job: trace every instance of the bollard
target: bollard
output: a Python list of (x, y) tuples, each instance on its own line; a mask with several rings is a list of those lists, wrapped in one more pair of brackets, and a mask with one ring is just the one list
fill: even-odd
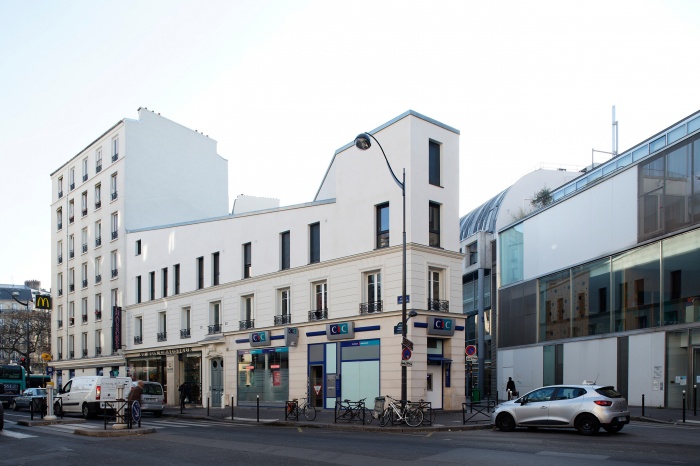
[(683, 400), (682, 405), (683, 415), (682, 422), (685, 423), (686, 421), (686, 412), (685, 414), (686, 408), (686, 396), (685, 398), (686, 393), (685, 390), (682, 391), (683, 395)]
[(53, 384), (47, 384), (47, 411), (47, 415), (43, 418), (46, 420), (55, 420), (56, 418), (53, 408)]
[(259, 413), (259, 409), (260, 405), (259, 400), (259, 395), (256, 395), (256, 405), (257, 417), (257, 421), (258, 423), (260, 418)]
[(694, 416), (697, 416), (697, 385), (694, 385), (693, 388), (693, 400), (694, 412)]
[(210, 400), (211, 399), (207, 398), (207, 415), (209, 418), (210, 414)]
[[(116, 430), (119, 429), (125, 429), (128, 427), (125, 421), (125, 417), (126, 403), (124, 399), (124, 389), (125, 387), (118, 383), (116, 390), (115, 410), (116, 412), (116, 421), (112, 428)], [(107, 416), (105, 416), (105, 425), (107, 422)], [(107, 403), (105, 403), (105, 411), (107, 407)]]
[(231, 400), (231, 419), (233, 422), (234, 418), (234, 398), (232, 395)]
[(642, 417), (646, 416), (645, 415), (645, 396), (646, 395), (642, 394)]

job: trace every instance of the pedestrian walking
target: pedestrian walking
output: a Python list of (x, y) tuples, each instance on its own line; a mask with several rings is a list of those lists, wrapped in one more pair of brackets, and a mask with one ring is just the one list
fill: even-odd
[(141, 380), (139, 380), (136, 386), (132, 388), (129, 394), (128, 398), (128, 402), (139, 401), (140, 403), (143, 392), (144, 382)]
[(513, 397), (517, 396), (517, 393), (514, 381), (513, 382), (512, 377), (509, 377), (506, 388), (508, 396), (508, 400), (510, 401)]
[(186, 382), (181, 384), (179, 388), (180, 396), (180, 405), (181, 409), (185, 409), (185, 404), (188, 399), (189, 395), (189, 387), (187, 383)]

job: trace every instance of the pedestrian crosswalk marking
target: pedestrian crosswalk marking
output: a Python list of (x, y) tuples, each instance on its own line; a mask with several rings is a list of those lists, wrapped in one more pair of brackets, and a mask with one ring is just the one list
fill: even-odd
[(18, 432), (6, 429), (2, 429), (4, 430), (0, 430), (0, 435), (17, 439), (23, 439), (36, 437), (35, 435), (25, 434)]

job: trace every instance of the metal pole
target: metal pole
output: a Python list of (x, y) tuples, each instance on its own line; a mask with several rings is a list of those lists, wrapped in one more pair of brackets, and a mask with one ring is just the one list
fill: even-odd
[(693, 388), (693, 400), (694, 412), (694, 416), (697, 416), (697, 385), (694, 385)]
[(259, 399), (259, 395), (256, 395), (256, 407), (257, 417), (257, 421), (258, 423), (260, 419), (259, 410), (260, 406)]
[(686, 421), (686, 412), (685, 414), (686, 408), (686, 393), (684, 389), (683, 391), (683, 407), (682, 405), (683, 415), (682, 422), (685, 423)]
[(231, 400), (231, 419), (233, 422), (234, 418), (234, 398), (232, 395)]
[[(407, 338), (407, 308), (406, 303), (407, 299), (406, 292), (407, 283), (406, 270), (407, 266), (406, 249), (406, 187), (405, 168), (403, 171), (402, 195), (403, 203), (403, 235), (402, 258), (403, 258), (402, 273), (402, 343)], [(401, 365), (401, 399), (402, 407), (407, 399), (407, 365)]]
[(646, 395), (642, 394), (642, 417), (646, 416), (645, 415), (645, 396)]
[(209, 418), (210, 414), (210, 399), (211, 398), (207, 397), (207, 415)]

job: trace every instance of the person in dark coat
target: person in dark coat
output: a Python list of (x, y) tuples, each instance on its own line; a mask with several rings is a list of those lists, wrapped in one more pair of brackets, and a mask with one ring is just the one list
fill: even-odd
[(179, 388), (180, 396), (180, 405), (181, 409), (185, 409), (185, 402), (186, 400), (189, 396), (189, 387), (187, 383), (186, 382), (182, 384), (181, 384)]
[(140, 379), (137, 384), (137, 386), (132, 388), (129, 394), (128, 398), (128, 402), (139, 401), (140, 403), (143, 392), (143, 390), (144, 382)]
[(508, 396), (508, 400), (511, 400), (514, 396), (518, 396), (517, 395), (515, 384), (511, 377), (509, 377), (506, 388), (507, 390)]

